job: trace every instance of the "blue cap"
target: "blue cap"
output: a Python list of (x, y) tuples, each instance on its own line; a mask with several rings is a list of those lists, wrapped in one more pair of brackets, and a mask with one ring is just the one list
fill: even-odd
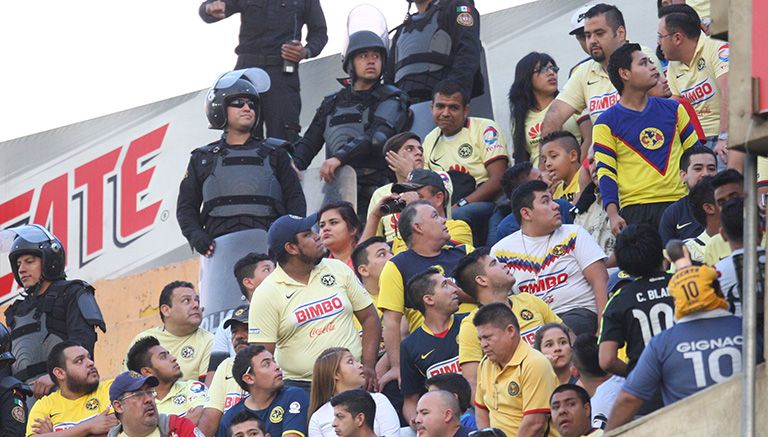
[(610, 296), (627, 283), (636, 280), (637, 278), (617, 268), (616, 271), (612, 272), (609, 276), (607, 287), (607, 291), (609, 296)]
[(286, 215), (282, 216), (272, 223), (268, 231), (268, 242), (270, 251), (276, 256), (281, 255), (284, 251), (284, 247), (286, 243), (295, 241), (295, 236), (300, 233), (311, 230), (317, 221), (317, 213), (314, 213), (305, 218), (293, 215)]
[(137, 391), (146, 384), (148, 384), (152, 387), (155, 387), (159, 385), (159, 380), (153, 376), (144, 376), (134, 371), (127, 371), (118, 375), (114, 380), (109, 390), (110, 401), (114, 401), (121, 397), (124, 393)]

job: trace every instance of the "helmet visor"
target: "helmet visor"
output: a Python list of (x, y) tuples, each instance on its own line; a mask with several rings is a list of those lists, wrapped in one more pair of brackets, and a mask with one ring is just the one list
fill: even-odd
[(0, 252), (9, 252), (15, 239), (18, 236), (31, 243), (40, 243), (48, 241), (54, 241), (55, 237), (51, 234), (49, 230), (42, 226), (37, 224), (33, 224), (6, 229), (0, 232)]
[(253, 84), (258, 93), (264, 93), (270, 89), (271, 83), (269, 76), (264, 70), (257, 68), (249, 68), (247, 69), (236, 70), (224, 74), (218, 79), (214, 85), (214, 89), (221, 89), (228, 88), (234, 85), (238, 79), (244, 78)]

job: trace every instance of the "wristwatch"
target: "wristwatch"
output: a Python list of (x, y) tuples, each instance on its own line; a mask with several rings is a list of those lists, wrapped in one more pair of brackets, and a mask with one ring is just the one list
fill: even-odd
[(728, 141), (729, 136), (727, 131), (722, 133), (719, 133), (718, 137), (718, 140), (724, 141)]
[(457, 202), (457, 206), (460, 207), (462, 207), (468, 204), (469, 203), (464, 197)]

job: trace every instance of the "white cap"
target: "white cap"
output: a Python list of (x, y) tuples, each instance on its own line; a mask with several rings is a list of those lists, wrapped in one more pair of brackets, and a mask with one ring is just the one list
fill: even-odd
[(584, 28), (586, 18), (585, 16), (586, 12), (594, 6), (594, 4), (587, 4), (575, 11), (571, 18), (571, 29), (569, 33), (572, 36), (577, 31)]

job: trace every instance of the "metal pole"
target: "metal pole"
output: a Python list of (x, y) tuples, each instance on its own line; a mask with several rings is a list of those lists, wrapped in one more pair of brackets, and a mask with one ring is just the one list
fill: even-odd
[(743, 333), (743, 383), (742, 412), (742, 437), (755, 437), (755, 400), (756, 390), (755, 383), (756, 361), (757, 357), (756, 338), (757, 327), (756, 320), (756, 308), (757, 304), (756, 291), (758, 261), (757, 256), (757, 229), (758, 223), (756, 175), (757, 157), (754, 153), (747, 151), (744, 167), (744, 185), (746, 189), (744, 229), (743, 235), (744, 239), (743, 289), (742, 293)]

